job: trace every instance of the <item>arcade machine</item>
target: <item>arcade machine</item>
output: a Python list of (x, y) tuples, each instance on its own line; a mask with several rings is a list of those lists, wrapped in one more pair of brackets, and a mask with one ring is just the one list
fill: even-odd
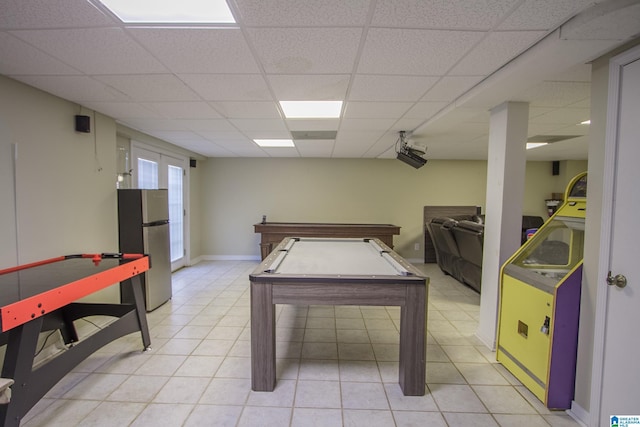
[(499, 315), (497, 349), (497, 360), (501, 363), (550, 409), (568, 409), (574, 396), (575, 374), (582, 274), (587, 177), (587, 173), (581, 173), (572, 179), (565, 192), (564, 203), (545, 223), (503, 266), (501, 270)]

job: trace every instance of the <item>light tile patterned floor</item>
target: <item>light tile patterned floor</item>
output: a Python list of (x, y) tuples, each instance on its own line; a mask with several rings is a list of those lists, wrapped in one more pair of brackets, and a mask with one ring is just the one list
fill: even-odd
[(356, 426), (378, 427), (397, 426), (461, 427), (478, 426), (578, 426), (565, 412), (550, 412), (495, 360), (495, 355), (474, 337), (479, 311), (479, 295), (441, 272), (434, 264), (417, 265), (431, 277), (428, 314), (427, 393), (424, 397), (405, 397), (397, 384), (399, 308), (394, 307), (320, 306), (277, 306), (277, 387), (273, 393), (252, 392), (250, 386), (249, 275), (256, 265), (255, 261), (203, 262), (173, 274), (174, 297), (171, 301), (148, 315), (152, 338), (152, 350), (142, 354), (139, 334), (129, 335), (103, 348), (69, 374), (36, 405), (23, 421), (23, 426), (267, 426), (315, 427)]

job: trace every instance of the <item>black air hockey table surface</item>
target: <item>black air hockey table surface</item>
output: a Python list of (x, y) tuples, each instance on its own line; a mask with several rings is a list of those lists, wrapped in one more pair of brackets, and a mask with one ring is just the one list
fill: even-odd
[[(78, 364), (100, 348), (114, 340), (128, 334), (140, 331), (144, 350), (150, 346), (150, 337), (146, 318), (143, 293), (140, 275), (150, 268), (149, 256), (140, 254), (83, 254), (63, 256), (6, 269), (0, 271), (0, 344), (6, 346), (0, 379), (0, 426), (18, 426), (23, 417), (52, 387)], [(60, 332), (65, 348), (54, 356), (35, 364), (40, 333), (51, 333)], [(82, 298), (120, 282), (123, 295), (129, 295), (130, 301), (118, 304), (77, 302)], [(109, 316), (116, 319), (88, 337), (80, 339), (74, 325), (74, 321), (89, 316)]]

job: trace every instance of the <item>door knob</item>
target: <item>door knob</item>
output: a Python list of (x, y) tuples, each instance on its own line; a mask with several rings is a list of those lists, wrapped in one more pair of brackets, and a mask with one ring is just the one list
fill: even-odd
[(624, 275), (620, 274), (615, 275), (617, 276), (612, 276), (610, 270), (609, 272), (606, 281), (609, 286), (613, 286), (614, 285), (618, 287), (619, 288), (624, 288), (627, 284), (627, 279)]

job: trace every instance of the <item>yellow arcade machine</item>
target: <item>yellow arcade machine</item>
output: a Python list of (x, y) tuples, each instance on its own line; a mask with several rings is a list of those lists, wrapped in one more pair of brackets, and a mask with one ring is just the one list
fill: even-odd
[(497, 345), (497, 360), (501, 363), (550, 409), (569, 409), (574, 396), (575, 374), (582, 275), (587, 178), (587, 173), (581, 173), (572, 179), (566, 190), (563, 204), (541, 227), (501, 268), (499, 317)]

